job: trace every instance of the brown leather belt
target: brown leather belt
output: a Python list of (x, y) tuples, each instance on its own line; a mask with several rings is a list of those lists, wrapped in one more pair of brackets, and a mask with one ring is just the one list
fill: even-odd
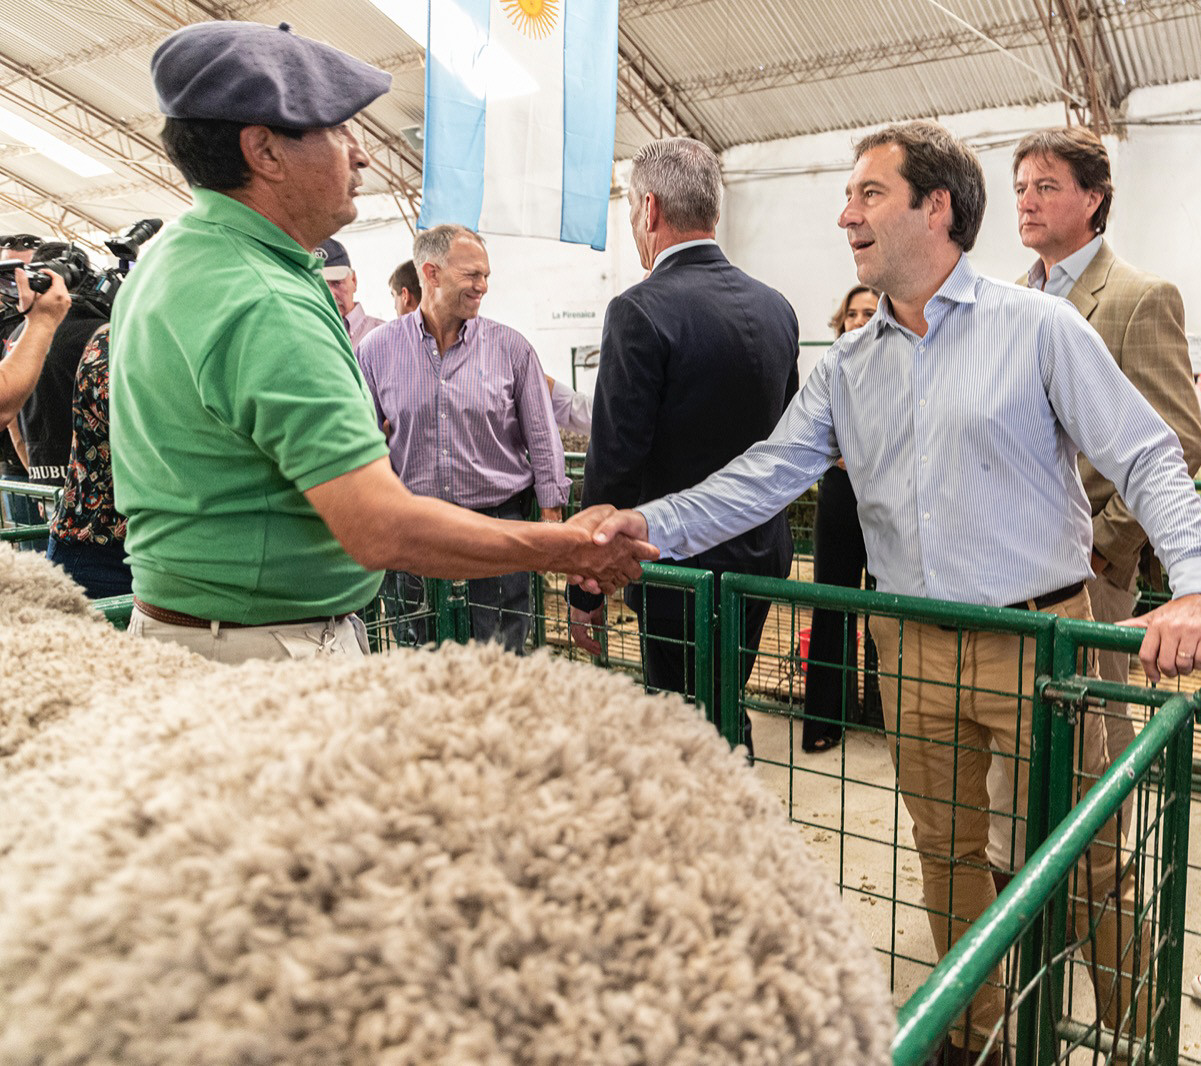
[(1082, 580), (1073, 584), (1030, 599), (1007, 605), (1008, 609), (1028, 610), (1032, 602), (1035, 610), (1040, 610), (1052, 606), (1076, 595), (1084, 588), (1084, 581)]
[(258, 628), (274, 625), (294, 625), (315, 624), (331, 621), (338, 623), (347, 618), (350, 614), (327, 615), (265, 623), (249, 624), (218, 620), (207, 620), (199, 617), (154, 606), (146, 603), (135, 596), (133, 600), (134, 606), (147, 616), (162, 623), (192, 628), (210, 628), (214, 621), (222, 628)]

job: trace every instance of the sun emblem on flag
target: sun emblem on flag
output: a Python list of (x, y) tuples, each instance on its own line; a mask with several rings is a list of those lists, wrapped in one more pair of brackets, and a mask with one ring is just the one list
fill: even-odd
[(501, 5), (506, 14), (520, 32), (531, 38), (542, 38), (548, 36), (554, 29), (558, 13), (559, 0), (501, 0)]

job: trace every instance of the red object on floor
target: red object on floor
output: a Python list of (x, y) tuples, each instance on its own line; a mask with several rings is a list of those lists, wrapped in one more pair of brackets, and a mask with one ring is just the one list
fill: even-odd
[[(807, 674), (811, 634), (811, 627), (796, 632), (796, 654), (800, 662), (801, 672)], [(860, 630), (857, 634), (857, 640), (862, 644), (863, 634)]]
[(797, 632), (796, 641), (797, 655), (800, 661), (800, 668), (802, 673), (807, 673), (808, 662), (811, 633), (811, 629), (807, 628)]

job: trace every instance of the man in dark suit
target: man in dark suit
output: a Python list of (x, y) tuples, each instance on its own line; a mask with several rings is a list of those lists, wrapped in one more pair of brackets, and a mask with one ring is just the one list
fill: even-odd
[[(719, 160), (707, 146), (687, 138), (674, 138), (644, 146), (634, 158), (629, 195), (631, 227), (647, 278), (612, 300), (605, 317), (583, 494), (584, 506), (606, 502), (623, 509), (693, 485), (771, 432), (798, 385), (798, 323), (785, 297), (730, 264), (714, 240), (722, 193)], [(626, 600), (638, 612), (644, 640), (644, 668), (649, 686), (691, 694), (695, 691), (689, 642), (693, 639), (691, 599), (674, 590), (650, 589), (643, 604), (638, 588)], [(793, 544), (782, 512), (763, 524), (693, 558), (680, 560), (680, 565), (714, 571), (716, 578), (728, 571), (783, 577), (790, 571)], [(604, 601), (573, 587), (569, 592), (574, 640), (594, 655), (601, 647), (588, 630), (603, 624)], [(760, 610), (747, 610), (742, 681), (749, 677), (766, 617), (766, 603)], [(743, 739), (750, 746), (750, 722), (743, 714)], [(713, 719), (720, 724), (720, 700)]]

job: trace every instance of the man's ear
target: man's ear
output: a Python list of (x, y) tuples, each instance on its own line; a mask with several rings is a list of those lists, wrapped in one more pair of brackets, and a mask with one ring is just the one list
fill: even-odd
[(949, 233), (954, 221), (952, 202), (949, 190), (945, 188), (936, 188), (927, 195), (928, 215), (933, 228), (941, 228), (945, 220), (945, 229)]
[(437, 264), (433, 262), (427, 262), (422, 264), (420, 270), (423, 280), (423, 289), (427, 286), (436, 287), (437, 276), (439, 268)]
[(240, 146), (246, 163), (253, 175), (272, 182), (283, 181), (283, 160), (279, 135), (265, 125), (252, 125), (243, 128), (239, 135)]
[(645, 197), (645, 210), (646, 228), (648, 232), (653, 232), (660, 226), (660, 210), (657, 198), (654, 193), (648, 192)]

